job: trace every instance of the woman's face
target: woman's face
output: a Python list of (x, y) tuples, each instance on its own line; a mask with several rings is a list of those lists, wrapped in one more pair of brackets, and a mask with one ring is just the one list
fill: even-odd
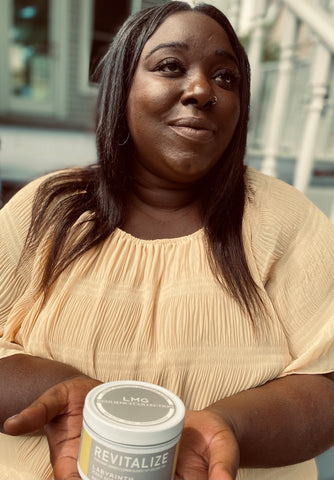
[[(127, 117), (129, 129), (136, 151), (134, 167), (137, 175), (143, 175), (145, 171), (154, 176), (165, 181), (180, 183), (191, 183), (203, 177), (216, 163), (220, 158), (231, 140), (239, 118), (240, 109), (239, 86), (240, 74), (237, 60), (224, 30), (215, 20), (199, 12), (179, 12), (168, 17), (147, 42), (142, 52), (133, 81), (127, 104)], [(212, 101), (216, 96), (216, 104)]]

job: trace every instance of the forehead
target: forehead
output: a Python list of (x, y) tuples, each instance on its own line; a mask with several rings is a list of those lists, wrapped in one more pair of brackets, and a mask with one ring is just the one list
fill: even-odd
[(145, 45), (142, 54), (144, 56), (148, 54), (155, 48), (160, 45), (175, 43), (182, 43), (193, 49), (222, 49), (235, 57), (231, 44), (225, 31), (220, 24), (210, 17), (200, 12), (188, 11), (190, 12), (179, 12), (170, 16), (164, 21), (150, 38)]

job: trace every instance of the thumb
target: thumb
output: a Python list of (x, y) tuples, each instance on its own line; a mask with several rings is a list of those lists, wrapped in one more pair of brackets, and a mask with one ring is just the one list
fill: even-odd
[(225, 431), (215, 437), (210, 444), (208, 454), (209, 465), (208, 480), (235, 480), (239, 466), (240, 458), (239, 446), (232, 432)]
[(55, 480), (81, 480), (80, 476), (77, 469), (77, 458), (64, 456), (58, 458), (57, 462), (53, 466), (54, 472), (54, 476)]
[(61, 413), (66, 406), (66, 396), (59, 388), (53, 387), (48, 390), (29, 406), (16, 415), (9, 418), (4, 422), (4, 432), (10, 435), (20, 435), (32, 432), (41, 429), (55, 417)]

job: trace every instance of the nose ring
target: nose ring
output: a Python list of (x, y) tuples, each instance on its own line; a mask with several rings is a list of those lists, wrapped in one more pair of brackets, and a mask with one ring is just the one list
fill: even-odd
[(214, 105), (218, 102), (218, 98), (216, 96), (212, 96), (210, 99), (210, 103), (213, 105)]

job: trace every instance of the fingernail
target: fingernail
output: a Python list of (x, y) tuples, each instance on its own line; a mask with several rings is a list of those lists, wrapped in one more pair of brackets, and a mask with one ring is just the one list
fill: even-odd
[(14, 420), (17, 416), (18, 418), (18, 414), (16, 414), (12, 416), (7, 419), (6, 422), (9, 421)]

